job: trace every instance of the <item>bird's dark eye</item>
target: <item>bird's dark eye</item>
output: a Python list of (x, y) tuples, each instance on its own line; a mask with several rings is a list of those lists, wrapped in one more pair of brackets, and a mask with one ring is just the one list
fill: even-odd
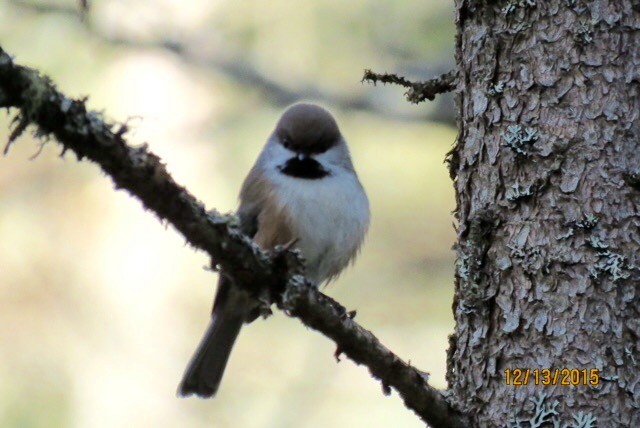
[(282, 144), (285, 148), (289, 149), (291, 146), (291, 142), (289, 138), (284, 137), (283, 139), (282, 137)]

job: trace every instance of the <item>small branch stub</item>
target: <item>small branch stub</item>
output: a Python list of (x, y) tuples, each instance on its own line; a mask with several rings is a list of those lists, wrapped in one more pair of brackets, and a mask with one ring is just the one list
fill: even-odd
[(436, 95), (453, 91), (456, 83), (456, 72), (453, 70), (436, 78), (420, 82), (412, 82), (404, 77), (389, 73), (376, 73), (366, 68), (361, 82), (372, 82), (375, 86), (378, 82), (385, 84), (394, 84), (402, 86), (408, 89), (405, 95), (408, 101), (412, 103), (417, 104), (426, 100), (434, 100)]

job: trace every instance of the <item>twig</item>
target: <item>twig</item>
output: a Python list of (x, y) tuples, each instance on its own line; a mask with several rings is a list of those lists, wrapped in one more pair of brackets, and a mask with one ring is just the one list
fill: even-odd
[(368, 81), (373, 83), (374, 85), (380, 82), (384, 84), (396, 84), (408, 88), (408, 91), (404, 94), (409, 102), (416, 104), (426, 100), (434, 100), (436, 95), (441, 93), (452, 92), (455, 88), (456, 72), (453, 70), (436, 78), (420, 82), (412, 82), (401, 76), (389, 73), (375, 73), (368, 69), (365, 69), (362, 81)]
[(85, 100), (73, 100), (58, 92), (51, 81), (32, 69), (15, 65), (10, 56), (0, 48), (0, 107), (15, 107), (19, 109), (17, 121), (22, 130), (30, 123), (37, 127), (36, 134), (41, 137), (53, 136), (67, 150), (73, 151), (79, 159), (87, 158), (96, 163), (111, 177), (117, 188), (126, 190), (141, 201), (145, 207), (175, 227), (193, 247), (206, 251), (211, 257), (213, 265), (219, 265), (236, 285), (267, 299), (289, 314), (335, 341), (340, 351), (359, 364), (365, 364), (376, 378), (380, 379), (383, 386), (397, 389), (407, 406), (426, 422), (435, 427), (468, 427), (465, 419), (450, 406), (442, 393), (429, 386), (421, 372), (407, 364), (380, 343), (375, 336), (354, 322), (343, 307), (311, 286), (301, 274), (301, 263), (292, 251), (282, 251), (271, 258), (238, 231), (234, 216), (223, 216), (216, 212), (206, 212), (204, 205), (172, 179), (158, 156), (149, 151), (146, 146), (132, 147), (123, 139), (127, 127), (106, 122), (100, 114), (86, 109)]

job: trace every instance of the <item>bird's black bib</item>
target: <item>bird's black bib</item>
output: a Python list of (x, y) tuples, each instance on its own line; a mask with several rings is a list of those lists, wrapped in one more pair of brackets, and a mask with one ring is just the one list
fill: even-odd
[(308, 157), (297, 157), (297, 156), (289, 159), (284, 165), (279, 167), (280, 171), (285, 174), (293, 177), (305, 179), (320, 179), (330, 174), (319, 162), (312, 158)]

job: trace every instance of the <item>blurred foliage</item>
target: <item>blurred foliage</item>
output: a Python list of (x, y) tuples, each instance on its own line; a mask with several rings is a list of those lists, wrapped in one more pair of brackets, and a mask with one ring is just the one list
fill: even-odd
[[(200, 64), (161, 46), (165, 40), (181, 40), (193, 52), (237, 62), (292, 92), (316, 86), (322, 102), (335, 113), (352, 150), (356, 167), (372, 203), (372, 227), (358, 262), (325, 291), (358, 313), (357, 319), (399, 355), (430, 374), (434, 386), (444, 387), (446, 337), (453, 329), (451, 309), (453, 274), (453, 190), (443, 160), (455, 137), (454, 130), (439, 124), (398, 119), (397, 111), (418, 117), (434, 105), (407, 105), (399, 88), (362, 86), (362, 70), (396, 71), (423, 78), (453, 59), (453, 6), (448, 1), (416, 2), (381, 0), (291, 2), (282, 0), (222, 1), (94, 1), (84, 22), (77, 17), (75, 0), (27, 3), (23, 0), (0, 2), (0, 44), (22, 64), (31, 65), (50, 75), (68, 96), (90, 96), (89, 104), (115, 120), (130, 122), (132, 143), (146, 143), (165, 160), (173, 176), (211, 207), (233, 211), (239, 186), (283, 108), (269, 92), (214, 64)], [(203, 269), (207, 258), (185, 247), (178, 233), (165, 229), (124, 192), (117, 192), (94, 165), (59, 156), (60, 150), (52, 141), (35, 160), (29, 160), (41, 143), (25, 135), (0, 163), (0, 427), (324, 427), (328, 426), (413, 427), (424, 426), (396, 397), (386, 398), (365, 369), (345, 360), (336, 365), (331, 342), (281, 314), (244, 329), (233, 355), (220, 392), (216, 400), (176, 399), (173, 392), (207, 322), (215, 278)], [(386, 108), (387, 114), (349, 108), (338, 100), (367, 96)], [(0, 141), (6, 141), (11, 115), (0, 115)]]

